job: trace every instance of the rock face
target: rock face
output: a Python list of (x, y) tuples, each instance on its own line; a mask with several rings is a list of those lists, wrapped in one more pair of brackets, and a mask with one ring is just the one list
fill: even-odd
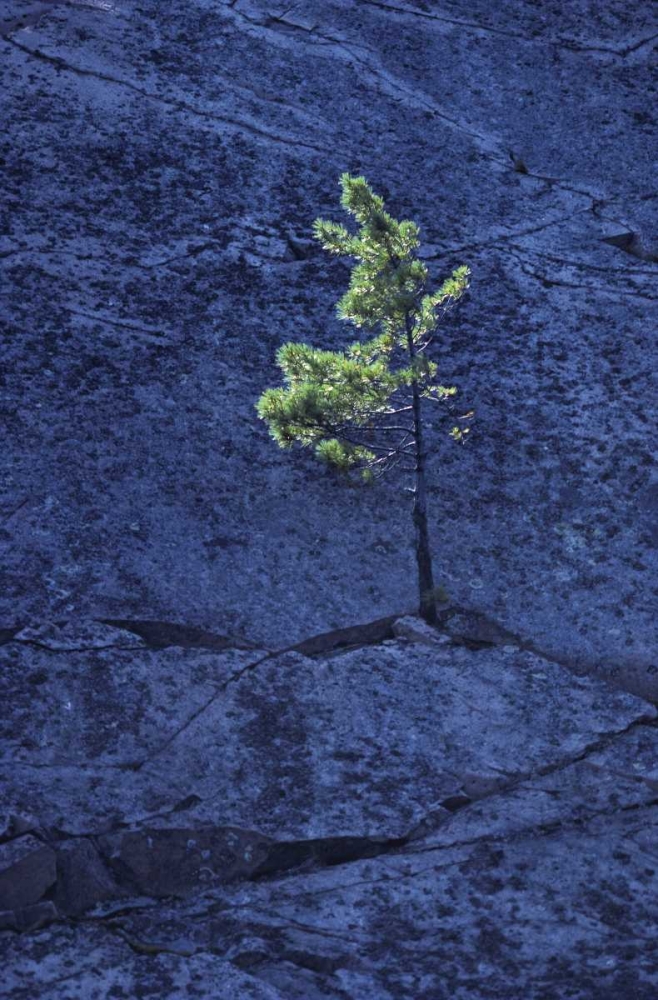
[(290, 337), (336, 348), (354, 337), (332, 314), (348, 273), (309, 239), (315, 216), (339, 217), (337, 177), (345, 169), (364, 172), (395, 214), (418, 220), (435, 279), (460, 262), (474, 270), (471, 296), (445, 324), (436, 350), (442, 376), (478, 414), (470, 448), (452, 446), (443, 424), (430, 433), (431, 517), (439, 580), (460, 605), (478, 608), (558, 657), (656, 695), (656, 563), (658, 482), (652, 470), (656, 251), (652, 132), (656, 85), (649, 66), (658, 31), (652, 5), (613, 1), (548, 5), (516, 0), (430, 3), (326, 0), (275, 6), (262, 0), (6, 2), (1, 19), (3, 218), (0, 243), (5, 478), (0, 493), (4, 607), (0, 627), (26, 626), (32, 618), (176, 621), (274, 646), (412, 608), (415, 583), (408, 501), (393, 481), (373, 491), (348, 490), (305, 459), (279, 453), (255, 418), (254, 401), (275, 378), (274, 350)]
[[(317, 0), (279, 6), (260, 0), (5, 1), (0, 17), (3, 126), (0, 142), (0, 388), (4, 466), (0, 486), (0, 995), (16, 1000), (80, 1000), (154, 996), (162, 1000), (655, 1000), (657, 989), (658, 772), (656, 571), (658, 483), (654, 470), (656, 214), (652, 132), (656, 85), (649, 66), (658, 31), (651, 5), (605, 2)], [(348, 276), (309, 239), (315, 216), (339, 217), (337, 178), (344, 169), (364, 173), (395, 215), (418, 220), (432, 277), (467, 262), (473, 290), (436, 341), (441, 377), (478, 416), (469, 448), (454, 447), (441, 423), (428, 429), (431, 514), (438, 578), (449, 594), (439, 633), (403, 613), (416, 603), (410, 512), (399, 482), (357, 490), (276, 449), (255, 417), (255, 399), (275, 380), (274, 351), (289, 338), (337, 348), (354, 338), (331, 312)]]
[(25, 834), (0, 845), (0, 910), (20, 909), (39, 901), (56, 881), (55, 861), (56, 857), (54, 851), (30, 834)]
[(0, 798), (6, 813), (0, 855), (0, 954), (11, 998), (139, 996), (249, 998), (337, 998), (507, 997), (520, 990), (527, 998), (631, 996), (649, 1000), (658, 986), (653, 924), (657, 917), (655, 853), (658, 792), (658, 712), (650, 703), (592, 678), (579, 677), (515, 644), (484, 647), (406, 617), (388, 626), (398, 639), (375, 638), (382, 624), (364, 628), (368, 644), (307, 657), (296, 651), (275, 653), (190, 646), (126, 649), (125, 630), (102, 626), (103, 643), (85, 645), (96, 632), (92, 623), (35, 627), (4, 646), (1, 704), (13, 703), (0, 744)]

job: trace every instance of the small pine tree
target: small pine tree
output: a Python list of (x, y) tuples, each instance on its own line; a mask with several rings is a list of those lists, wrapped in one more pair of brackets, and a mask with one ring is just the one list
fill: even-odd
[[(314, 449), (317, 458), (346, 473), (357, 472), (368, 482), (396, 469), (414, 473), (413, 505), (421, 616), (431, 624), (437, 621), (431, 553), (427, 520), (426, 453), (424, 439), (424, 403), (448, 403), (458, 390), (437, 383), (437, 365), (426, 357), (441, 315), (468, 288), (469, 268), (461, 266), (434, 292), (427, 292), (428, 269), (416, 255), (420, 232), (415, 222), (394, 220), (385, 210), (382, 198), (374, 194), (365, 179), (345, 173), (341, 178), (341, 206), (355, 219), (359, 230), (354, 234), (340, 224), (319, 219), (314, 223), (314, 235), (329, 253), (355, 258), (348, 290), (337, 304), (338, 317), (375, 333), (373, 339), (358, 341), (342, 351), (326, 351), (301, 343), (286, 343), (277, 351), (277, 362), (283, 374), (285, 386), (266, 390), (257, 403), (258, 414), (268, 425), (271, 436), (283, 449), (297, 444)], [(469, 428), (463, 423), (450, 431), (455, 440), (463, 442)]]

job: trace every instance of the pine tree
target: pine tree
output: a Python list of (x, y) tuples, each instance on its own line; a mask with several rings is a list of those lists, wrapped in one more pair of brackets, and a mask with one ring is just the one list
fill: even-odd
[[(314, 449), (317, 458), (346, 473), (356, 472), (371, 482), (396, 469), (414, 474), (413, 511), (421, 616), (430, 623), (438, 621), (427, 518), (426, 453), (424, 426), (426, 404), (449, 403), (457, 389), (437, 383), (437, 365), (426, 356), (442, 314), (466, 291), (470, 271), (461, 266), (434, 292), (427, 291), (428, 269), (416, 254), (419, 243), (419, 228), (413, 221), (396, 221), (385, 210), (383, 199), (372, 192), (364, 177), (345, 174), (341, 178), (341, 206), (354, 218), (359, 229), (354, 233), (338, 223), (317, 219), (313, 234), (329, 253), (355, 258), (348, 289), (337, 305), (338, 317), (375, 334), (371, 339), (358, 341), (342, 351), (322, 350), (303, 343), (286, 343), (277, 351), (277, 363), (283, 374), (284, 387), (265, 390), (257, 405), (258, 415), (267, 422), (271, 436), (284, 449), (297, 444)], [(463, 443), (468, 426), (453, 426), (451, 436)]]

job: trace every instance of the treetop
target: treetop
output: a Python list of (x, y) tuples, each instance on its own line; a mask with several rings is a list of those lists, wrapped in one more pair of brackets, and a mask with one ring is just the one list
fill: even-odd
[[(424, 356), (438, 323), (438, 312), (457, 300), (468, 287), (469, 268), (460, 266), (433, 292), (427, 290), (428, 268), (416, 255), (419, 244), (419, 227), (410, 220), (398, 221), (385, 211), (384, 200), (374, 193), (363, 176), (341, 175), (341, 205), (356, 221), (359, 229), (354, 234), (338, 222), (316, 219), (313, 234), (329, 253), (355, 258), (348, 289), (337, 304), (338, 316), (359, 328), (380, 329), (372, 339), (357, 341), (342, 351), (325, 351), (306, 344), (286, 343), (277, 351), (277, 363), (283, 374), (284, 387), (266, 390), (257, 405), (259, 416), (267, 422), (272, 436), (282, 448), (298, 444), (314, 447), (317, 456), (340, 469), (360, 468), (368, 473), (388, 471), (392, 460), (406, 458), (412, 449), (414, 433), (395, 421), (396, 415), (411, 410), (405, 395), (412, 392), (442, 403), (454, 395), (457, 390), (436, 383), (437, 365)], [(461, 435), (459, 428), (454, 428), (453, 436)], [(398, 443), (391, 444), (391, 433)]]

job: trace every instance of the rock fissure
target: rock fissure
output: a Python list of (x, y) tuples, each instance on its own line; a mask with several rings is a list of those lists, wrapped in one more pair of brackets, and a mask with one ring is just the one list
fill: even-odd
[(573, 212), (557, 217), (539, 225), (506, 233), (501, 233), (493, 238), (478, 242), (447, 246), (436, 253), (422, 254), (424, 260), (440, 260), (448, 253), (456, 255), (475, 250), (490, 249), (495, 249), (509, 240), (521, 238), (541, 232), (562, 224), (570, 222), (578, 216), (591, 211), (593, 207), (589, 205)]
[(208, 945), (200, 946), (191, 945), (187, 947), (173, 943), (146, 941), (136, 937), (122, 926), (106, 923), (105, 927), (108, 931), (118, 936), (138, 955), (153, 956), (168, 954), (184, 958), (190, 958), (199, 953), (222, 954), (221, 950)]
[(105, 645), (75, 646), (68, 646), (65, 648), (54, 648), (46, 643), (33, 639), (18, 639), (15, 633), (11, 640), (7, 640), (5, 644), (12, 642), (26, 646), (31, 646), (55, 654), (64, 654), (108, 651), (113, 650), (143, 652), (144, 647), (140, 645), (131, 646), (119, 643), (109, 643)]
[[(2, 523), (5, 524), (30, 502), (31, 497), (25, 497), (20, 503), (7, 512), (3, 512), (2, 517)], [(1, 643), (3, 634), (5, 630), (0, 630), (0, 645)]]
[[(658, 808), (658, 798), (641, 803), (634, 803), (612, 808), (586, 810), (583, 814), (576, 817), (529, 825), (519, 829), (428, 845), (415, 844), (407, 838), (398, 838), (394, 841), (376, 842), (369, 838), (331, 838), (275, 844), (274, 848), (282, 849), (271, 862), (265, 862), (262, 869), (255, 872), (251, 878), (260, 881), (264, 878), (303, 877), (319, 867), (332, 867), (377, 859), (386, 854), (393, 855), (403, 864), (404, 858), (495, 845), (509, 845), (535, 837), (549, 838), (564, 832), (588, 832), (589, 823), (599, 818), (637, 813)], [(483, 856), (467, 854), (445, 864), (429, 865), (411, 870), (389, 869), (386, 874), (376, 878), (359, 879), (353, 882), (341, 880), (337, 885), (326, 888), (286, 894), (286, 901), (309, 899), (357, 889), (365, 886), (403, 882), (438, 872), (475, 865), (486, 869), (491, 866), (492, 856), (490, 852)], [(150, 910), (158, 908), (155, 904), (128, 908), (118, 912), (114, 910), (105, 915), (77, 918), (79, 922), (107, 923), (121, 914), (131, 915), (143, 909)], [(248, 908), (257, 913), (258, 905), (253, 902), (232, 905), (231, 909)], [(211, 902), (206, 913), (212, 913), (215, 905)], [(168, 945), (152, 945), (166, 951)], [(321, 929), (305, 928), (321, 934)], [(337, 849), (337, 842), (348, 841)], [(276, 913), (268, 909), (268, 914), (277, 917)], [(342, 939), (343, 935), (332, 935)]]
[(44, 762), (37, 762), (13, 758), (11, 762), (13, 767), (41, 770), (79, 769), (86, 772), (118, 771), (123, 772), (135, 770), (135, 762), (130, 760), (114, 763), (106, 763), (94, 761), (91, 762), (59, 757), (53, 760)]
[[(623, 233), (603, 238), (602, 242), (607, 244), (641, 260), (658, 263), (658, 253), (653, 252), (645, 247), (639, 234), (632, 231), (628, 231)], [(642, 273), (650, 274), (653, 272), (647, 271)]]
[[(298, 893), (286, 892), (286, 902), (293, 902), (297, 900), (311, 899), (346, 892), (368, 886), (392, 884), (426, 876), (432, 872), (442, 872), (463, 866), (466, 859), (461, 857), (456, 860), (441, 864), (431, 864), (417, 870), (403, 872), (398, 869), (384, 869), (387, 873), (375, 878), (360, 879), (355, 881), (342, 881), (338, 884), (328, 888), (304, 890)], [(481, 840), (475, 840), (461, 844), (450, 845), (454, 850), (462, 846), (476, 846), (483, 842), (488, 842), (486, 837)], [(237, 905), (252, 910), (257, 910), (257, 904), (251, 902)], [(400, 859), (421, 852), (415, 850), (407, 854), (399, 854)], [(427, 853), (433, 849), (427, 848), (422, 853)], [(443, 850), (437, 846), (436, 850)]]
[[(306, 840), (275, 841), (252, 831), (238, 831), (231, 828), (204, 826), (185, 828), (148, 828), (139, 830), (120, 826), (95, 834), (68, 834), (63, 831), (33, 831), (24, 833), (26, 849), (46, 851), (52, 858), (53, 873), (43, 884), (43, 891), (27, 907), (49, 900), (56, 905), (47, 917), (49, 921), (70, 917), (77, 918), (81, 912), (107, 899), (181, 898), (215, 885), (246, 881), (260, 882), (323, 868), (337, 867), (397, 852), (406, 842), (406, 838), (380, 839), (369, 837), (329, 837)], [(115, 908), (108, 913), (92, 920), (113, 920), (119, 915)], [(0, 898), (5, 887), (0, 879)]]
[[(381, 66), (373, 65), (371, 60), (360, 58), (344, 39), (337, 46), (347, 52), (349, 58), (377, 77), (382, 82), (398, 93), (404, 94), (406, 100), (411, 100), (413, 104), (425, 106), (452, 128), (456, 129), (480, 143), (485, 154), (500, 165), (508, 168), (508, 162), (501, 147), (496, 151), (497, 141), (480, 133), (447, 114), (428, 96), (408, 87)], [(601, 198), (600, 194), (571, 184), (566, 181), (531, 171), (526, 168), (522, 173), (527, 177), (557, 186), (563, 191), (588, 198), (591, 203), (599, 202)], [(245, 16), (243, 12), (239, 12), (241, 16)]]
[(658, 296), (651, 295), (645, 290), (638, 288), (624, 289), (593, 283), (586, 284), (566, 281), (554, 275), (549, 277), (534, 269), (511, 251), (507, 251), (517, 260), (522, 272), (528, 277), (539, 282), (544, 288), (559, 287), (568, 288), (573, 290), (590, 292), (594, 291), (598, 294), (616, 297), (620, 296), (641, 298), (650, 301), (658, 301)]
[(147, 91), (128, 80), (121, 79), (99, 71), (77, 66), (58, 56), (50, 55), (37, 48), (33, 49), (8, 36), (2, 36), (6, 42), (28, 55), (61, 71), (66, 71), (82, 77), (91, 77), (116, 86), (122, 87), (147, 99), (174, 109), (236, 129), (251, 135), (260, 140), (264, 140), (281, 145), (313, 150), (327, 156), (335, 156), (338, 150), (325, 147), (261, 128), (244, 120), (218, 114), (209, 110), (200, 108), (179, 99), (169, 98)]
[(609, 747), (617, 740), (639, 729), (658, 729), (658, 719), (653, 714), (638, 718), (622, 729), (601, 734), (596, 740), (586, 746), (579, 754), (543, 767), (520, 780), (532, 780), (536, 777), (546, 777), (586, 760), (594, 754), (599, 753)]
[(358, 0), (361, 4), (404, 15), (421, 18), (425, 20), (448, 24), (462, 28), (469, 28), (483, 34), (491, 34), (522, 41), (530, 40), (520, 33), (459, 19), (412, 7), (405, 7), (385, 2), (381, 0)]
[[(277, 25), (284, 29), (286, 33), (301, 34), (312, 36), (320, 42), (329, 45), (339, 48), (343, 48), (350, 44), (348, 39), (341, 37), (321, 34), (318, 30), (318, 24), (306, 25), (286, 19), (285, 15), (291, 8), (278, 15), (266, 12), (260, 18), (252, 17), (232, 4), (226, 9), (231, 9), (240, 20), (258, 29), (277, 32)], [(360, 48), (366, 49), (366, 46), (360, 45)]]
[[(368, 645), (376, 645), (383, 639), (393, 637), (392, 627), (398, 616), (389, 616), (364, 625), (356, 626), (323, 633), (277, 651), (268, 651), (265, 655), (254, 661), (246, 664), (227, 678), (200, 707), (195, 710), (160, 747), (141, 761), (133, 763), (134, 770), (140, 770), (166, 750), (206, 712), (212, 707), (229, 686), (236, 683), (246, 675), (264, 664), (288, 653), (296, 652), (308, 657), (343, 649), (352, 650)], [(108, 619), (107, 624), (112, 624)]]
[[(325, 41), (339, 51), (345, 53), (349, 62), (355, 63), (372, 76), (398, 101), (401, 97), (412, 106), (425, 108), (451, 128), (482, 144), (487, 156), (503, 165), (507, 165), (502, 151), (497, 153), (492, 148), (493, 140), (451, 116), (446, 112), (429, 96), (406, 85), (382, 66), (375, 63), (370, 59), (364, 59), (354, 50), (358, 48), (347, 39), (329, 38)], [(235, 8), (235, 12), (242, 18), (258, 28), (268, 29), (268, 16), (262, 21), (251, 18), (243, 12)], [(360, 44), (359, 49), (365, 50)]]
[(132, 335), (136, 334), (148, 342), (160, 345), (168, 343), (167, 334), (160, 330), (145, 328), (125, 321), (114, 319), (110, 317), (67, 306), (65, 308), (70, 315), (77, 316), (101, 326), (106, 326), (114, 329), (127, 331)]
[(152, 620), (122, 619), (109, 619), (97, 619), (102, 624), (121, 629), (139, 636), (149, 648), (157, 650), (173, 647), (219, 651), (228, 649), (253, 650), (260, 648), (241, 638), (219, 634), (204, 629), (175, 622)]
[[(593, 819), (652, 809), (658, 805), (658, 797), (650, 800), (599, 809), (583, 807), (582, 814), (576, 817), (535, 824), (521, 829), (481, 835), (474, 838), (459, 839), (436, 845), (423, 846), (418, 838), (427, 836), (436, 823), (422, 820), (407, 836), (390, 838), (354, 837), (327, 837), (308, 840), (277, 841), (246, 831), (245, 836), (258, 839), (262, 857), (240, 876), (255, 881), (305, 873), (318, 867), (337, 867), (389, 854), (399, 857), (474, 846), (484, 843), (504, 843), (533, 835), (549, 836), (561, 831), (584, 830)], [(59, 829), (46, 831), (29, 828), (11, 835), (5, 841), (31, 836), (57, 850), (57, 846), (68, 841), (87, 843), (93, 846), (121, 890), (137, 895), (150, 895), (149, 884), (143, 882), (144, 876), (135, 875), (134, 862), (122, 858), (120, 845), (123, 838), (149, 852), (154, 839), (160, 839), (166, 851), (168, 841), (173, 837), (172, 851), (179, 851), (178, 843), (186, 840), (194, 845), (199, 837), (224, 836), (223, 829), (204, 826), (179, 829), (140, 829), (126, 822), (95, 833), (70, 833)], [(609, 748), (614, 741), (642, 727), (657, 728), (658, 719), (637, 719), (622, 730), (605, 734), (572, 757), (538, 769), (531, 775), (519, 775), (491, 794), (462, 802), (452, 816), (441, 815), (438, 824), (447, 836), (458, 811), (461, 816), (471, 806), (504, 797), (516, 791), (532, 791), (529, 782), (558, 773), (585, 761), (595, 753)], [(167, 817), (195, 805), (195, 800), (178, 804), (168, 813), (146, 817), (142, 823)], [(389, 874), (377, 881), (415, 877), (423, 873), (424, 869), (420, 872)], [(222, 873), (214, 870), (211, 858), (205, 869), (213, 880), (224, 880)], [(172, 858), (168, 862), (159, 854), (159, 865), (169, 866), (176, 863)], [(58, 899), (54, 889), (51, 898)], [(349, 884), (340, 883), (344, 890)]]
[[(206, 253), (212, 252), (219, 254), (227, 245), (218, 241), (213, 241), (206, 244), (195, 246), (186, 252), (156, 261), (147, 263), (139, 260), (132, 256), (124, 259), (91, 254), (84, 254), (57, 248), (48, 248), (24, 247), (0, 252), (0, 259), (16, 256), (53, 257), (70, 258), (79, 262), (91, 262), (109, 268), (115, 268), (119, 266), (134, 268), (145, 271), (154, 271), (182, 261), (192, 260)], [(274, 254), (269, 255), (260, 251), (258, 247), (250, 247), (249, 252), (250, 256), (266, 262), (271, 266), (286, 267), (292, 266), (300, 260), (308, 260), (309, 253), (301, 250), (288, 238), (287, 245), (295, 259), (289, 260)], [(112, 325), (113, 321), (109, 317), (94, 313), (90, 313), (70, 307), (64, 307), (71, 314)], [(115, 321), (115, 325), (147, 334), (151, 334), (161, 337), (163, 333), (153, 328), (146, 328)]]
[(247, 672), (255, 669), (264, 663), (280, 655), (279, 653), (267, 653), (266, 655), (240, 669), (220, 685), (216, 687), (212, 695), (187, 718), (159, 747), (143, 759), (132, 764), (132, 769), (138, 771), (152, 762), (166, 750), (204, 714), (213, 706), (225, 691), (228, 686), (241, 678)]
[[(623, 806), (598, 809), (583, 810), (583, 815), (573, 819), (563, 819), (542, 823), (532, 824), (517, 830), (509, 830), (499, 833), (488, 833), (474, 838), (460, 839), (440, 844), (414, 847), (413, 853), (423, 854), (446, 851), (485, 844), (509, 844), (532, 837), (548, 837), (565, 832), (587, 832), (588, 825), (593, 820), (603, 817), (613, 817), (658, 808), (658, 798), (643, 802), (628, 804)], [(503, 789), (508, 792), (514, 789)]]
[(632, 42), (627, 45), (618, 48), (607, 46), (592, 45), (581, 43), (571, 39), (562, 39), (559, 44), (566, 48), (588, 52), (595, 52), (625, 58), (646, 46), (650, 46), (658, 37), (658, 33), (654, 33), (646, 37), (643, 37)]
[[(473, 31), (477, 34), (491, 34), (535, 45), (538, 37), (462, 19), (454, 18), (413, 7), (405, 7), (380, 0), (358, 0), (361, 4), (412, 17), (418, 17), (428, 21), (434, 21)], [(574, 51), (595, 52), (624, 58), (656, 40), (658, 36), (655, 32), (650, 36), (641, 38), (621, 47), (589, 45), (576, 39), (560, 36), (553, 38), (541, 39), (544, 45), (564, 48)]]
[[(449, 812), (459, 812), (479, 803), (489, 802), (518, 790), (532, 790), (546, 795), (559, 797), (559, 793), (549, 789), (536, 788), (532, 789), (529, 784), (539, 778), (552, 776), (586, 761), (595, 754), (600, 753), (614, 745), (616, 741), (640, 729), (658, 730), (658, 718), (652, 715), (636, 719), (622, 729), (604, 733), (577, 754), (553, 762), (528, 773), (515, 773), (499, 770), (505, 776), (505, 783), (491, 791), (459, 801), (458, 807), (454, 810), (444, 803), (439, 804)], [(431, 820), (423, 819), (409, 834), (409, 841), (413, 842), (419, 837), (425, 835), (431, 827)], [(620, 776), (647, 783), (652, 787), (658, 787), (658, 782), (634, 773), (617, 772)], [(437, 826), (444, 827), (450, 822), (450, 818), (439, 815)], [(652, 801), (626, 807), (630, 809), (653, 805)]]
[(34, 11), (25, 13), (21, 16), (5, 22), (0, 22), (0, 38), (5, 38), (19, 31), (29, 27), (35, 27), (46, 14), (52, 11), (54, 7), (61, 6), (65, 4), (68, 0), (51, 0), (51, 2), (43, 4)]
[(567, 267), (575, 271), (592, 272), (608, 275), (617, 275), (624, 279), (643, 277), (655, 278), (657, 272), (655, 268), (648, 269), (634, 268), (612, 268), (573, 258), (562, 257), (553, 252), (533, 247), (525, 247), (521, 245), (511, 244), (504, 249), (520, 254), (525, 254)]

